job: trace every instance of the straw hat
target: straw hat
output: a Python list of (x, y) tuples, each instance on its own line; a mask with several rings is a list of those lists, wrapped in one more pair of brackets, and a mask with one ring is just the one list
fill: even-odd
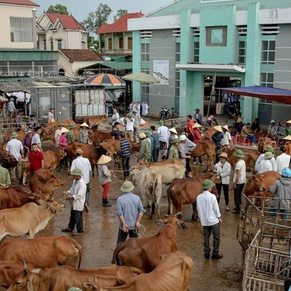
[(237, 122), (242, 122), (243, 120), (243, 118), (239, 117), (237, 118)]
[(199, 123), (195, 123), (192, 127), (193, 128), (198, 128), (202, 127)]
[(61, 134), (69, 132), (69, 130), (64, 127), (60, 130), (60, 132)]
[(70, 130), (71, 129), (72, 129), (76, 127), (76, 124), (72, 123), (69, 125)]
[(282, 139), (287, 140), (291, 141), (291, 135), (288, 135)]
[(177, 134), (177, 132), (175, 128), (175, 127), (171, 128), (168, 130), (173, 133)]
[(137, 113), (137, 109), (133, 109), (132, 111), (133, 113)]
[(222, 128), (228, 131), (229, 131), (228, 125), (224, 125), (223, 127), (222, 125)]
[(180, 141), (185, 141), (187, 139), (186, 135), (182, 135), (179, 137)]
[(71, 171), (70, 175), (75, 176), (83, 176), (83, 175), (82, 171), (78, 168), (74, 168), (73, 171)]
[(83, 154), (83, 150), (79, 148), (76, 150), (76, 154), (78, 154), (82, 155)]
[(83, 290), (77, 287), (71, 287), (66, 291), (81, 291)]
[(121, 187), (121, 189), (120, 187), (121, 192), (125, 193), (130, 192), (134, 189), (134, 185), (129, 181), (125, 181)]
[(32, 133), (32, 130), (28, 129), (26, 132), (26, 134)]
[(99, 159), (97, 163), (98, 164), (100, 165), (109, 163), (112, 159), (110, 156), (102, 155)]
[(227, 153), (223, 152), (224, 153), (221, 153), (219, 157), (222, 157), (228, 159), (228, 157)]
[(145, 139), (146, 138), (146, 134), (143, 132), (139, 134), (139, 138), (141, 139)]
[(214, 129), (219, 132), (223, 133), (223, 130), (221, 126), (219, 125), (215, 126), (214, 125)]
[(264, 159), (271, 159), (273, 156), (274, 155), (270, 152), (266, 152), (264, 156)]
[(80, 127), (88, 127), (89, 129), (89, 125), (85, 122), (81, 124)]
[(240, 150), (239, 150), (235, 152), (235, 156), (239, 158), (243, 158), (244, 157), (244, 153)]
[(11, 138), (17, 138), (18, 136), (17, 132), (12, 132), (11, 134)]
[(203, 181), (202, 188), (204, 190), (211, 188), (213, 188), (215, 186), (214, 182), (210, 181), (212, 180), (207, 179)]
[(291, 124), (291, 120), (287, 120), (289, 121), (286, 121), (286, 124)]

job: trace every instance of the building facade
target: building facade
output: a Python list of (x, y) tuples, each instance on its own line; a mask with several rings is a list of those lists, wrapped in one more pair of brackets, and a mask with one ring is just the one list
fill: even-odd
[[(213, 87), (247, 86), (258, 85), (274, 87), (285, 89), (291, 89), (291, 3), (287, 0), (276, 1), (266, 0), (259, 2), (248, 0), (179, 0), (145, 17), (128, 20), (129, 30), (133, 31), (133, 72), (141, 71), (153, 74), (160, 79), (160, 84), (150, 85), (133, 84), (133, 97), (150, 103), (150, 114), (157, 115), (161, 107), (166, 105), (179, 110), (181, 116), (193, 114), (196, 107), (204, 111), (204, 107), (209, 98), (215, 103), (223, 103), (222, 93), (217, 91), (214, 100), (207, 82), (211, 79)], [(265, 123), (272, 119), (285, 119), (290, 110), (289, 106), (266, 102), (265, 100), (241, 96), (240, 105), (246, 122), (250, 122), (257, 116)]]
[(76, 19), (71, 15), (54, 14), (48, 13), (44, 13), (38, 18), (37, 23), (38, 47), (40, 50), (44, 50), (57, 51), (61, 49), (87, 49), (88, 43), (87, 45), (88, 33)]

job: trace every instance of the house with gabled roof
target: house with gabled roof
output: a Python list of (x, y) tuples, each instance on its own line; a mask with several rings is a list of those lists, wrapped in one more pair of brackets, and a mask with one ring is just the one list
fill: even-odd
[(87, 49), (87, 43), (88, 33), (78, 21), (71, 15), (54, 14), (48, 13), (43, 13), (37, 21), (38, 48), (43, 50), (47, 50), (56, 51), (62, 49)]

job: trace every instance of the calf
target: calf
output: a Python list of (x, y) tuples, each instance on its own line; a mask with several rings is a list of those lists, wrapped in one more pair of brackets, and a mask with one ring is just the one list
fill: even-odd
[(173, 214), (173, 209), (175, 206), (176, 211), (180, 213), (182, 212), (183, 204), (192, 204), (193, 210), (192, 219), (197, 221), (198, 215), (196, 207), (196, 201), (197, 197), (202, 191), (202, 184), (205, 179), (210, 179), (216, 184), (220, 182), (219, 177), (218, 179), (217, 173), (213, 172), (209, 172), (204, 174), (199, 175), (192, 178), (174, 179), (168, 188), (167, 192), (168, 198), (168, 214)]
[[(5, 288), (7, 289), (10, 285), (14, 283), (16, 278), (23, 270), (23, 262), (19, 261), (8, 261), (4, 260), (6, 261), (0, 261), (0, 286)], [(28, 263), (27, 265), (27, 269), (30, 270), (35, 268), (36, 267), (32, 264)]]
[(57, 211), (62, 211), (65, 206), (54, 201), (52, 202), (46, 202), (42, 205), (39, 206), (34, 203), (28, 203), (18, 208), (6, 209), (0, 211), (0, 222), (1, 220), (0, 229), (0, 242), (4, 236), (9, 235), (15, 237), (27, 234), (29, 235), (29, 238), (33, 238), (36, 233), (45, 228), (50, 219), (54, 216)]
[(98, 286), (92, 286), (90, 290), (109, 291), (145, 291), (143, 290), (152, 291), (190, 291), (189, 286), (190, 278), (193, 267), (193, 261), (190, 256), (185, 253), (177, 251), (177, 252), (165, 255), (163, 255), (161, 260), (155, 269), (151, 273), (147, 274), (142, 274), (136, 277), (131, 278), (128, 282), (122, 286), (118, 287), (105, 288)]
[(63, 180), (60, 178), (53, 175), (51, 175), (49, 171), (45, 169), (37, 169), (39, 170), (35, 171), (30, 180), (29, 184), (30, 188), (33, 193), (40, 193), (47, 197), (50, 197), (54, 195), (54, 191), (60, 186), (63, 185)]
[(168, 216), (165, 220), (165, 225), (155, 236), (143, 238), (132, 238), (118, 245), (115, 250), (113, 254), (112, 263), (115, 263), (119, 265), (130, 266), (135, 267), (139, 269), (144, 272), (151, 272), (159, 263), (162, 257), (162, 255), (171, 253), (177, 251), (177, 233), (177, 225), (178, 221), (177, 217), (172, 215), (173, 216)]
[(26, 262), (32, 263), (35, 267), (40, 268), (46, 268), (63, 265), (68, 265), (75, 268), (77, 266), (79, 269), (81, 262), (81, 248), (80, 244), (76, 242), (73, 238), (69, 237), (61, 236), (55, 237), (42, 237), (31, 239), (15, 238), (11, 238), (7, 239), (1, 243), (0, 248), (0, 260), (10, 260), (17, 261), (23, 260)]
[(132, 278), (142, 273), (141, 271), (132, 267), (114, 266), (84, 270), (77, 270), (67, 266), (62, 266), (50, 268), (43, 270), (41, 270), (37, 273), (29, 271), (25, 269), (22, 271), (8, 290), (46, 291), (52, 290), (56, 291), (67, 290), (72, 286), (84, 289), (83, 285), (93, 284), (96, 282), (102, 286), (106, 287), (117, 286), (124, 284)]
[(2, 209), (19, 207), (27, 203), (32, 202), (39, 204), (39, 200), (46, 200), (46, 198), (44, 195), (40, 194), (27, 193), (25, 190), (18, 186), (10, 186), (12, 187), (0, 188), (0, 210)]
[(157, 208), (158, 218), (160, 218), (160, 202), (162, 195), (162, 175), (159, 173), (154, 173), (149, 167), (145, 169), (141, 170), (134, 169), (131, 174), (132, 176), (133, 183), (139, 187), (141, 191), (141, 195), (143, 203), (145, 207), (150, 206), (150, 220), (155, 213), (155, 208)]

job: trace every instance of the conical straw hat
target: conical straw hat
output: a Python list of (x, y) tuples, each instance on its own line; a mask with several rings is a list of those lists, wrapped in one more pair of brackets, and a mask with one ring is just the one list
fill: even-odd
[(105, 164), (109, 163), (112, 159), (110, 156), (102, 155), (98, 161), (97, 164)]

